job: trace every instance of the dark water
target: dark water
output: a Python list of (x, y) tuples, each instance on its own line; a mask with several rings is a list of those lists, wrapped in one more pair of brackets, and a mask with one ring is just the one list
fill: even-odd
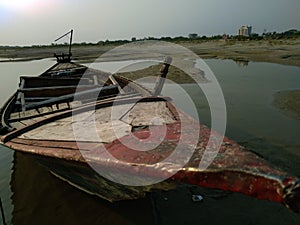
[[(166, 192), (158, 191), (145, 199), (112, 204), (84, 193), (59, 180), (38, 164), (22, 154), (15, 154), (10, 150), (0, 146), (0, 194), (5, 208), (6, 220), (16, 225), (27, 224), (158, 224), (272, 224), (300, 224), (300, 216), (290, 211), (283, 206), (271, 202), (259, 200), (238, 194), (225, 193), (220, 191), (197, 188), (183, 185), (174, 191)], [(300, 121), (287, 117), (271, 105), (273, 96), (276, 91), (291, 89), (300, 89), (300, 68), (266, 63), (249, 63), (248, 67), (240, 67), (232, 61), (226, 60), (205, 60), (219, 81), (225, 97), (228, 118), (226, 135), (262, 155), (270, 162), (293, 174), (300, 176), (300, 141), (298, 137), (300, 133)], [(1, 85), (1, 93), (0, 100), (1, 104), (16, 88), (19, 75), (38, 74), (54, 63), (50, 59), (32, 62), (16, 63), (0, 63)], [(202, 93), (193, 85), (184, 85), (185, 89), (192, 95), (200, 115), (200, 121), (209, 125), (210, 121), (210, 112)], [(204, 203), (192, 203), (191, 194), (202, 194), (204, 198)], [(171, 95), (177, 95), (171, 87), (166, 86), (165, 91)], [(184, 108), (186, 104), (177, 98), (177, 104)]]

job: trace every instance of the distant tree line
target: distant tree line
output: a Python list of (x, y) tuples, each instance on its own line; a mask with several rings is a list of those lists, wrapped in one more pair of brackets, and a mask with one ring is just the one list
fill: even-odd
[[(259, 40), (268, 39), (266, 40), (275, 39), (283, 39), (296, 38), (300, 37), (300, 30), (292, 29), (281, 33), (273, 32), (265, 32), (260, 35), (255, 33), (251, 34), (250, 36), (228, 35), (227, 34), (210, 36), (208, 37), (204, 35), (200, 36), (196, 33), (191, 33), (186, 37), (182, 36), (174, 37), (162, 37), (158, 38), (154, 37), (147, 37), (139, 39), (135, 37), (132, 37), (131, 40), (111, 40), (99, 41), (96, 43), (89, 43), (85, 42), (77, 43), (73, 43), (73, 46), (89, 46), (104, 45), (102, 46), (109, 45), (120, 45), (128, 43), (148, 40), (152, 40), (174, 42), (206, 41), (215, 40), (235, 40), (240, 41), (255, 40)], [(50, 45), (36, 45), (20, 47), (21, 46), (16, 46), (16, 48), (46, 48), (66, 46), (69, 44), (67, 42), (60, 44), (53, 43)], [(8, 48), (11, 46), (0, 46), (0, 48)]]
[[(296, 30), (297, 29), (293, 29), (281, 33), (273, 32), (264, 33), (260, 35), (256, 33), (251, 34), (249, 37), (245, 36), (233, 35), (229, 35), (225, 34), (221, 35), (215, 35), (207, 37), (206, 35), (200, 36), (196, 33), (191, 33), (186, 37), (182, 36), (174, 37), (162, 37), (158, 38), (154, 37), (147, 37), (139, 39), (135, 37), (132, 37), (131, 40), (120, 40), (110, 41), (108, 40), (104, 41), (100, 41), (96, 44), (98, 45), (115, 44), (117, 45), (140, 41), (151, 40), (174, 42), (199, 41), (221, 40), (222, 39), (228, 40), (229, 39), (242, 41), (245, 40), (255, 40), (270, 39), (274, 39), (295, 38), (300, 37), (300, 31)], [(91, 43), (87, 44), (86, 42), (85, 45), (91, 45)], [(85, 43), (81, 43), (81, 45), (83, 44)]]
[(263, 33), (260, 35), (256, 33), (252, 33), (250, 36), (232, 35), (226, 35), (228, 34), (220, 35), (216, 35), (209, 37), (203, 36), (199, 36), (195, 33), (192, 33), (188, 35), (188, 40), (216, 40), (220, 39), (231, 40), (236, 40), (240, 41), (253, 40), (273, 39), (283, 39), (296, 38), (300, 37), (300, 31), (299, 31), (295, 29), (292, 29), (281, 33), (273, 32), (267, 32)]
[(268, 38), (275, 39), (292, 38), (300, 37), (300, 31), (299, 31), (295, 29), (292, 29), (281, 33), (273, 32), (267, 32), (262, 34), (263, 37)]

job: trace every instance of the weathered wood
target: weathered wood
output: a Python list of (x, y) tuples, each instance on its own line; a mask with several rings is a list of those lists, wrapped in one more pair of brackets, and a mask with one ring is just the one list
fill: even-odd
[(99, 85), (98, 79), (96, 75), (93, 76), (94, 85)]
[(172, 58), (170, 57), (166, 57), (164, 61), (163, 67), (161, 68), (160, 73), (157, 79), (154, 89), (153, 95), (156, 96), (160, 95), (165, 82), (166, 76), (168, 72), (170, 65), (172, 61)]
[(43, 107), (44, 106), (49, 106), (55, 104), (57, 104), (68, 101), (72, 101), (73, 100), (75, 96), (79, 99), (83, 99), (89, 96), (93, 96), (95, 99), (95, 94), (100, 94), (99, 99), (103, 98), (106, 96), (110, 95), (114, 95), (118, 94), (118, 89), (116, 85), (112, 86), (108, 86), (97, 88), (92, 89), (79, 92), (72, 94), (68, 94), (52, 99), (35, 103), (30, 104), (26, 105), (26, 110)]
[(103, 86), (95, 85), (82, 85), (78, 86), (77, 85), (73, 86), (60, 86), (46, 87), (26, 88), (19, 89), (18, 91), (25, 94), (26, 97), (57, 97), (63, 95), (74, 93), (76, 90), (79, 91), (89, 90), (92, 89), (101, 87)]
[[(34, 140), (30, 139), (14, 138), (12, 142), (19, 144), (21, 144), (39, 147), (45, 147), (58, 148), (62, 148), (66, 150), (79, 150), (78, 147), (77, 143), (73, 141), (66, 141), (52, 140), (51, 143), (49, 141), (45, 140)], [(89, 151), (97, 146), (98, 143), (85, 142), (81, 142), (80, 145), (80, 150), (87, 151)]]
[(14, 122), (13, 124), (12, 122), (10, 126), (16, 129), (20, 129), (26, 127), (26, 125), (20, 122)]
[(148, 103), (138, 103), (132, 107), (125, 115), (123, 111), (122, 121), (123, 121), (133, 126), (147, 126), (160, 125), (173, 123), (175, 122), (174, 118), (172, 114), (166, 106), (166, 102), (152, 102)]
[[(59, 109), (69, 109), (68, 99), (61, 99), (57, 101), (46, 100), (40, 105), (34, 105), (38, 112), (26, 111), (20, 117), (28, 116), (33, 118), (38, 114), (44, 115), (44, 110), (53, 110), (53, 115), (45, 116), (40, 116), (35, 119), (19, 120), (15, 117), (16, 123), (11, 124), (20, 128), (1, 137), (1, 141), (8, 147), (34, 155), (37, 159), (42, 159), (59, 177), (62, 173), (65, 178), (80, 178), (79, 174), (87, 175), (82, 183), (83, 187), (91, 187), (90, 193), (99, 194), (99, 189), (94, 189), (94, 176), (80, 169), (82, 165), (87, 168), (87, 161), (92, 163), (105, 172), (118, 172), (117, 176), (137, 180), (141, 178), (165, 178), (169, 174), (173, 180), (195, 185), (238, 192), (260, 198), (282, 203), (296, 211), (300, 211), (300, 184), (298, 179), (271, 167), (261, 158), (234, 142), (221, 136), (179, 110), (165, 99), (153, 96), (160, 94), (168, 68), (167, 61), (165, 66), (161, 71), (160, 77), (153, 93), (139, 85), (117, 76), (115, 78), (119, 85), (128, 93), (139, 93), (143, 96), (152, 96), (146, 98), (128, 96), (123, 98), (111, 98), (93, 103), (84, 104), (77, 102), (71, 105), (78, 108), (59, 113)], [(74, 70), (81, 67), (70, 62), (57, 64), (42, 75), (46, 77), (56, 76), (60, 78), (74, 76)], [(218, 145), (217, 140), (223, 141), (218, 154), (206, 170), (199, 170), (200, 161), (211, 148)], [(16, 93), (0, 111), (2, 126), (9, 128), (8, 120), (15, 109)], [(77, 149), (72, 125), (77, 124), (80, 128), (79, 133), (83, 135), (82, 139), (93, 143), (84, 142), (84, 148), (81, 152)], [(111, 85), (114, 81), (106, 79), (108, 75), (94, 72), (90, 69), (87, 74), (92, 81), (95, 74), (98, 81), (103, 81), (107, 85)], [(154, 145), (157, 140), (160, 144), (150, 151), (135, 151), (143, 148), (145, 144), (144, 140), (150, 136)], [(90, 134), (91, 122), (95, 123), (96, 134)], [(187, 160), (185, 166), (179, 166), (181, 159)], [(170, 156), (175, 156), (172, 161), (164, 161)], [(185, 153), (189, 151), (194, 153), (190, 158)], [(166, 129), (166, 134), (162, 135), (159, 130)], [(59, 170), (55, 161), (62, 164)], [(143, 129), (131, 129), (140, 125)], [(71, 141), (56, 141), (67, 138)], [(74, 122), (72, 115), (79, 118)], [(114, 158), (107, 157), (108, 151)], [(75, 76), (81, 77), (84, 73), (80, 73)], [(176, 169), (177, 164), (180, 168), (178, 172)], [(130, 131), (136, 138), (129, 135)], [(44, 97), (39, 95), (31, 97)], [(46, 107), (54, 105), (51, 109)], [(111, 111), (117, 115), (112, 116)], [(208, 144), (211, 139), (213, 144)], [(75, 171), (69, 171), (72, 167)], [(73, 179), (67, 179), (69, 183)]]
[(17, 113), (12, 113), (11, 112), (9, 121), (13, 120), (17, 120), (20, 119), (20, 112), (15, 112)]
[[(19, 89), (23, 89), (25, 85), (25, 80), (21, 80), (19, 87)], [(17, 101), (21, 101), (21, 99), (22, 95), (21, 97), (22, 93), (20, 91), (17, 96)]]
[(28, 102), (34, 102), (43, 101), (53, 99), (56, 97), (32, 97), (30, 98), (25, 98), (25, 101)]
[(63, 86), (75, 86), (79, 84), (79, 81), (81, 85), (90, 85), (91, 83), (89, 79), (85, 78), (71, 78), (73, 77), (68, 78), (62, 77), (64, 78), (45, 77), (25, 77), (21, 76), (20, 79), (22, 83), (25, 82), (25, 85), (21, 86), (20, 85), (20, 89), (27, 88), (44, 87)]
[[(24, 93), (20, 92), (18, 92), (17, 98), (17, 102), (20, 102), (23, 113), (25, 110), (25, 102)], [(19, 89), (23, 89), (25, 85), (25, 80), (21, 80), (20, 83)]]
[[(136, 92), (141, 94), (142, 96), (147, 97), (152, 96), (152, 95), (151, 91), (150, 91), (144, 87), (137, 83), (133, 82), (122, 76), (118, 75), (116, 76), (114, 76), (114, 77), (124, 90), (124, 86), (126, 86), (127, 89), (131, 89), (133, 93)], [(121, 85), (122, 83), (123, 85), (123, 86)]]
[(20, 97), (21, 95), (21, 104), (22, 112), (25, 112), (26, 108), (26, 104), (24, 96), (24, 93), (21, 92)]
[(45, 107), (42, 107), (39, 113), (37, 110), (33, 110), (25, 111), (25, 115), (16, 117), (21, 113), (15, 113), (14, 112), (15, 116), (10, 118), (9, 121), (10, 124), (16, 122), (28, 121), (33, 120), (31, 121), (37, 122), (48, 118), (57, 114), (63, 113), (64, 112), (70, 108), (61, 108), (58, 110), (53, 110), (49, 108)]
[[(110, 107), (102, 108), (97, 110), (76, 115), (75, 118), (69, 117), (62, 119), (43, 125), (20, 136), (20, 138), (31, 139), (40, 139), (70, 141), (83, 141), (96, 142), (109, 143), (119, 138), (130, 134), (133, 126), (147, 126), (160, 125), (174, 123), (175, 121), (167, 107), (165, 102), (142, 102), (135, 104), (129, 104), (117, 105), (112, 108)], [(74, 137), (74, 128), (79, 129)], [(147, 114), (143, 113), (147, 110)]]
[(79, 161), (85, 162), (79, 150), (66, 149), (60, 148), (53, 148), (50, 146), (47, 147), (35, 146), (24, 144), (16, 143), (12, 141), (7, 143), (6, 146), (12, 149), (15, 149), (22, 152), (35, 154), (47, 156), (53, 155), (51, 156), (53, 157), (70, 160)]
[(57, 63), (53, 66), (51, 67), (42, 74), (41, 73), (40, 77), (50, 77), (55, 76), (61, 71), (69, 70), (74, 72), (72, 76), (72, 77), (77, 74), (83, 74), (88, 68), (84, 66), (71, 62), (67, 63)]
[(63, 113), (54, 115), (46, 119), (25, 127), (21, 129), (13, 131), (1, 137), (1, 141), (5, 143), (6, 142), (24, 133), (34, 129), (48, 123), (64, 118), (81, 113), (93, 110), (112, 106), (113, 105), (115, 106), (125, 104), (129, 104), (137, 102), (146, 102), (165, 101), (169, 101), (170, 99), (171, 98), (163, 97), (165, 98), (157, 97), (148, 97), (144, 98), (138, 97), (134, 97), (130, 96), (130, 98), (112, 99), (100, 101), (96, 103), (96, 106), (94, 103), (90, 104), (84, 105), (81, 107), (71, 110), (69, 110)]
[(109, 78), (114, 85), (118, 85), (119, 92), (122, 94), (125, 94), (125, 92), (121, 87), (112, 74), (111, 76), (110, 74)]
[(31, 118), (33, 119), (20, 120), (19, 122), (20, 122), (26, 126), (30, 125), (39, 121), (39, 119), (35, 119)]
[(4, 130), (10, 131), (14, 130), (13, 129), (9, 124), (10, 113), (12, 112), (14, 108), (14, 104), (16, 100), (17, 94), (16, 92), (14, 95), (10, 97), (8, 101), (5, 103), (3, 108), (1, 108), (1, 113), (0, 111), (1, 119), (1, 123), (2, 127), (1, 130), (6, 129)]

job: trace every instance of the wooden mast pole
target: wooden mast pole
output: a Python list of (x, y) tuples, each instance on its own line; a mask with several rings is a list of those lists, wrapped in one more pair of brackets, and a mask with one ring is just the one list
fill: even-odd
[(66, 36), (70, 34), (71, 34), (70, 37), (69, 47), (69, 51), (67, 57), (67, 59), (65, 59), (65, 55), (64, 54), (60, 55), (56, 55), (55, 53), (55, 55), (57, 58), (58, 62), (63, 62), (67, 61), (69, 62), (71, 60), (72, 52), (71, 53), (72, 48), (73, 32), (73, 28), (72, 30), (63, 35), (55, 40), (55, 42), (56, 42)]
[(70, 32), (71, 36), (70, 37), (69, 52), (69, 56), (70, 58), (72, 54), (71, 51), (72, 44), (73, 34), (73, 28)]
[(154, 89), (153, 95), (156, 96), (160, 95), (164, 84), (165, 83), (165, 79), (169, 69), (170, 65), (172, 61), (172, 58), (170, 57), (166, 57), (164, 61), (163, 65), (160, 71), (160, 73), (157, 79)]

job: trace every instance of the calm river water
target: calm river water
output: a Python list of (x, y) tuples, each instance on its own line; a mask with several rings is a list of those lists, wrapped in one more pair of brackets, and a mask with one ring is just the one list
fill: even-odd
[[(53, 176), (49, 172), (27, 157), (0, 146), (0, 194), (4, 207), (6, 219), (9, 223), (17, 225), (26, 224), (79, 224), (206, 224), (235, 224), (240, 225), (248, 224), (265, 225), (300, 224), (300, 215), (292, 212), (279, 204), (259, 200), (242, 195), (191, 187), (183, 185), (170, 192), (157, 192), (145, 199), (112, 204), (81, 192)], [(251, 63), (246, 67), (241, 67), (232, 60), (205, 60), (217, 78), (224, 94), (227, 110), (227, 125), (226, 136), (257, 152), (273, 164), (292, 174), (300, 176), (300, 121), (285, 116), (272, 105), (274, 93), (281, 90), (300, 89), (300, 68), (268, 63)], [(54, 61), (47, 59), (32, 62), (0, 63), (1, 88), (0, 105), (17, 89), (18, 78), (21, 75), (37, 75), (52, 65)], [(184, 89), (193, 97), (202, 122), (210, 126), (210, 111), (202, 92), (192, 84), (185, 84)], [(204, 203), (193, 203), (190, 199), (192, 193), (201, 193), (204, 197)], [(176, 90), (170, 85), (166, 85), (164, 92), (172, 96), (176, 96)], [(176, 104), (184, 108), (186, 104), (176, 97)], [(151, 203), (155, 205), (154, 210)]]

